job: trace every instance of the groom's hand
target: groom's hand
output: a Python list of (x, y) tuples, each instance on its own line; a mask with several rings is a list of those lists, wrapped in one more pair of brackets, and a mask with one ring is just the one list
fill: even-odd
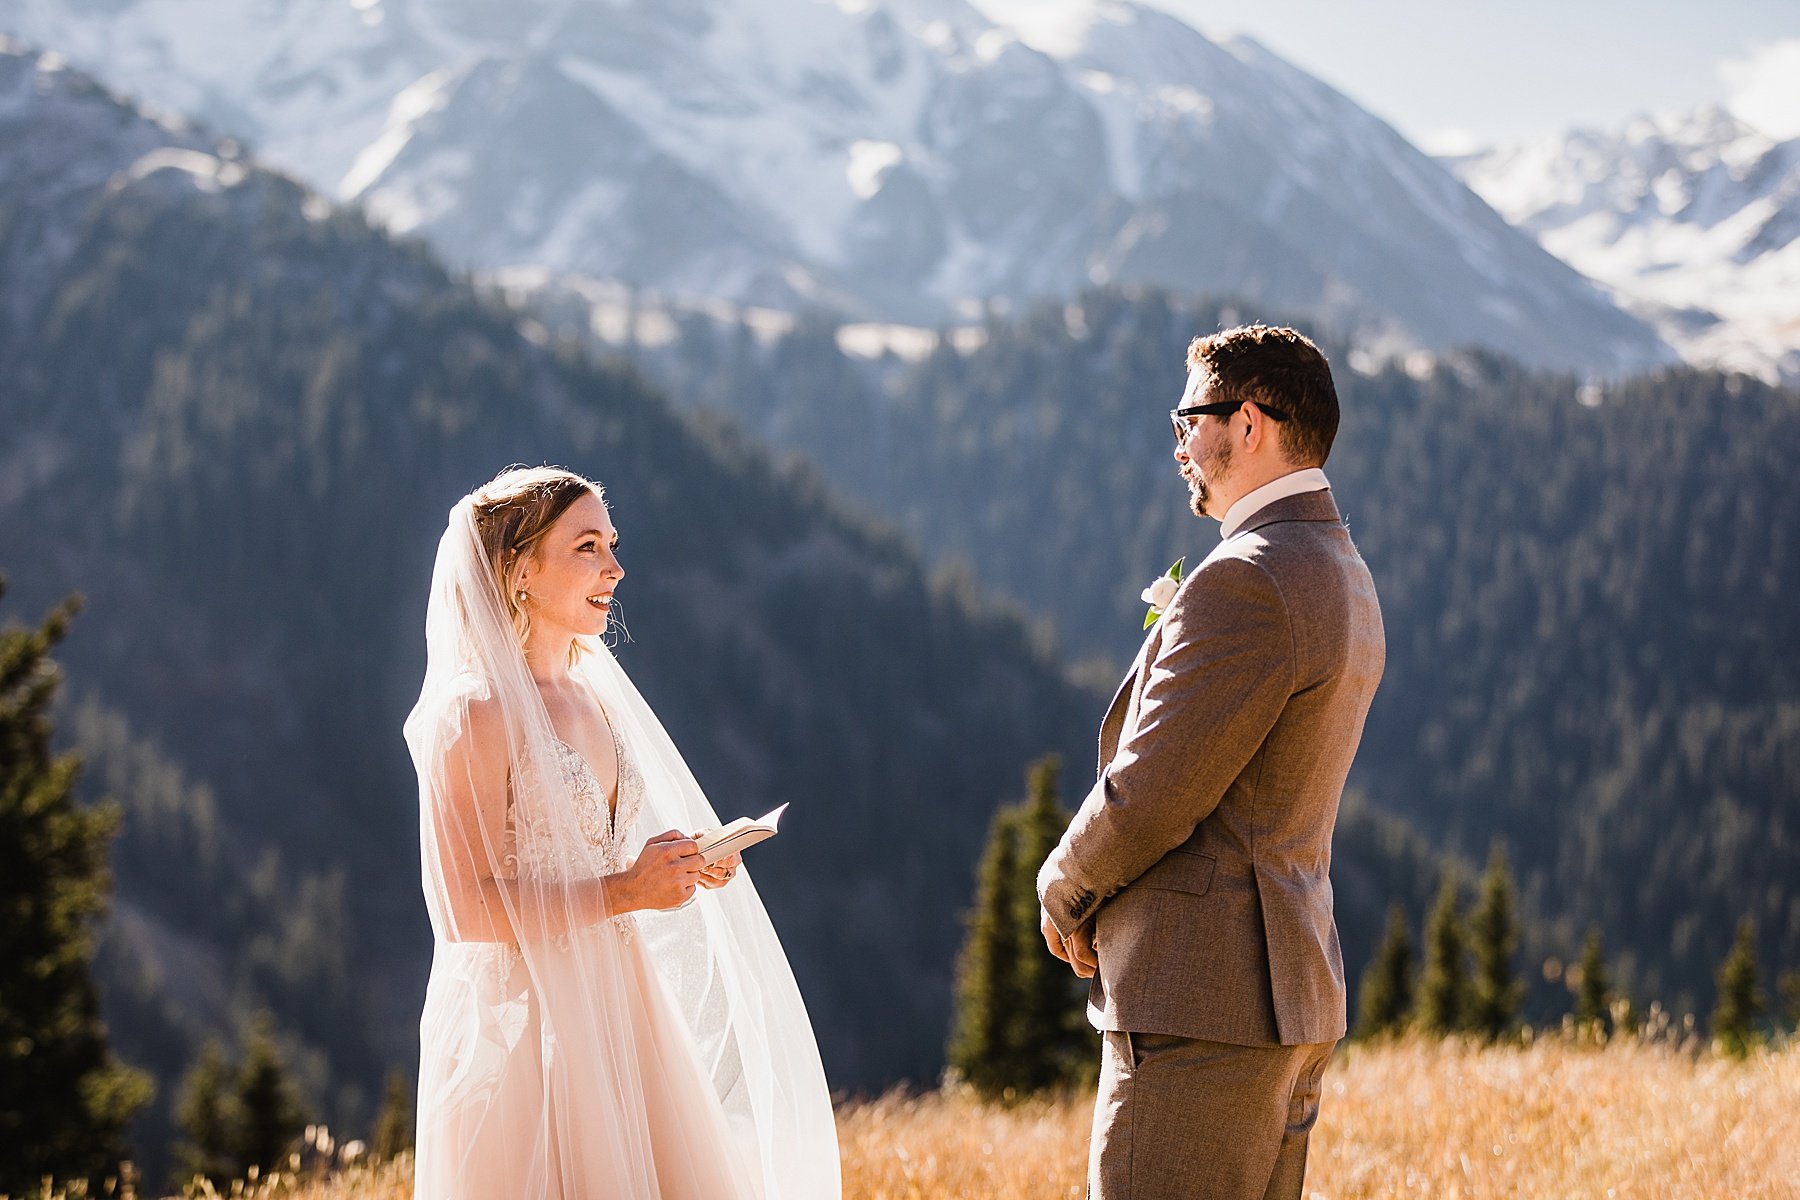
[(1079, 978), (1091, 978), (1097, 973), (1098, 963), (1093, 937), (1093, 926), (1091, 922), (1084, 924), (1076, 929), (1065, 942), (1046, 911), (1040, 908), (1041, 920), (1041, 930), (1051, 953), (1059, 959), (1071, 965)]
[(1071, 963), (1077, 976), (1084, 979), (1092, 978), (1097, 972), (1098, 963), (1093, 931), (1094, 927), (1091, 921), (1076, 929), (1070, 936), (1067, 943)]
[(1070, 961), (1069, 956), (1063, 945), (1061, 936), (1047, 912), (1040, 907), (1041, 923), (1041, 930), (1050, 951), (1054, 956), (1066, 963)]

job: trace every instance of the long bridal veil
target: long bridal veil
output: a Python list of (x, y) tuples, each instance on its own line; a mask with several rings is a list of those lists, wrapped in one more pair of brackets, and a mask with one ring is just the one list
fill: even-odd
[[(682, 1138), (652, 1137), (658, 1112), (667, 1113), (664, 1083), (645, 1067), (643, 999), (632, 974), (648, 958), (688, 1032), (687, 1045), (659, 1050), (691, 1058), (717, 1095), (730, 1156), (746, 1193), (774, 1200), (839, 1196), (840, 1176), (834, 1121), (816, 1043), (789, 965), (746, 868), (722, 890), (702, 891), (683, 909), (608, 920), (603, 875), (614, 870), (560, 763), (557, 740), (481, 544), (472, 503), (466, 498), (453, 509), (436, 558), (427, 616), (428, 664), (422, 694), (404, 729), (421, 784), (422, 871), (436, 946), (421, 1031), (418, 1200), (452, 1197), (658, 1197)], [(583, 638), (574, 672), (599, 702), (644, 778), (641, 834), (712, 827), (719, 819), (658, 720), (602, 642)], [(688, 1139), (703, 1139), (718, 1130), (687, 1129)]]

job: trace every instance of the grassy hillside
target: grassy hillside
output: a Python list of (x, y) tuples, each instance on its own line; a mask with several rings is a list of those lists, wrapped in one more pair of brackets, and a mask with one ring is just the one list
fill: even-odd
[[(1800, 1148), (1776, 1115), (1800, 1103), (1800, 1047), (1765, 1050), (1740, 1063), (1693, 1048), (1622, 1041), (1598, 1048), (1557, 1038), (1517, 1047), (1477, 1048), (1461, 1043), (1411, 1041), (1343, 1049), (1326, 1073), (1320, 1121), (1311, 1139), (1307, 1194), (1332, 1200), (1364, 1200), (1409, 1195), (1485, 1200), (1571, 1196), (1643, 1196), (1666, 1200), (1792, 1200), (1800, 1177)], [(992, 1107), (958, 1093), (896, 1094), (844, 1104), (837, 1111), (846, 1195), (861, 1200), (1040, 1200), (1082, 1197), (1092, 1107), (1087, 1096)], [(324, 1200), (409, 1200), (410, 1162), (345, 1167), (345, 1149), (326, 1135), (331, 1156), (308, 1150), (298, 1172), (244, 1187), (245, 1196)]]

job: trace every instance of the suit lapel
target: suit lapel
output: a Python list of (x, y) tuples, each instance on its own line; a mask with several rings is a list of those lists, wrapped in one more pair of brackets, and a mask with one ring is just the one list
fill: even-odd
[[(1121, 681), (1108, 707), (1100, 729), (1097, 773), (1102, 772), (1116, 753), (1145, 682), (1161, 640), (1163, 626), (1160, 619), (1147, 634), (1131, 667)], [(1342, 524), (1330, 488), (1283, 498), (1268, 505), (1256, 513), (1228, 541), (1224, 541), (1201, 563), (1202, 568), (1231, 541), (1251, 531), (1281, 521), (1329, 521)], [(1190, 581), (1200, 568), (1195, 568), (1183, 583)]]
[(1132, 707), (1132, 701), (1141, 690), (1142, 682), (1150, 664), (1154, 659), (1155, 647), (1160, 644), (1162, 624), (1160, 619), (1146, 635), (1136, 658), (1121, 681), (1107, 710), (1099, 733), (1099, 771), (1103, 771), (1116, 752), (1124, 733), (1126, 721)]

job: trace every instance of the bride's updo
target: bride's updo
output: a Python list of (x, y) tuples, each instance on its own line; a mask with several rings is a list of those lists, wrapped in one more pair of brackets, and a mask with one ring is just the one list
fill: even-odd
[(501, 596), (522, 644), (526, 641), (530, 626), (516, 580), (530, 552), (560, 517), (584, 494), (591, 493), (604, 502), (603, 486), (564, 468), (514, 466), (506, 469), (469, 496), (482, 546)]

